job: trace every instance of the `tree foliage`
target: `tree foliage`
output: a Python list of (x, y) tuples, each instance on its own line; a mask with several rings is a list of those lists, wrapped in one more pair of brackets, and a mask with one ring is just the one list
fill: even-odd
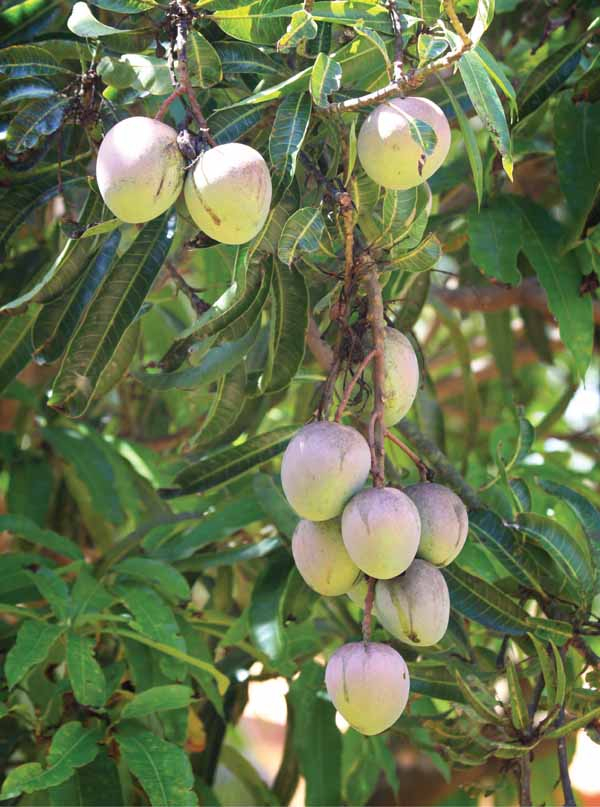
[[(600, 7), (590, 3), (531, 4), (525, 0), (398, 0), (390, 5), (366, 0), (160, 2), (156, 0), (7, 0), (0, 10), (0, 355), (2, 491), (0, 601), (2, 798), (14, 804), (218, 804), (217, 765), (239, 780), (248, 804), (287, 804), (302, 774), (309, 804), (366, 804), (377, 787), (399, 791), (394, 752), (408, 743), (448, 781), (461, 769), (472, 787), (494, 789), (498, 802), (549, 802), (571, 739), (580, 728), (599, 738), (600, 532), (597, 413), (582, 411), (582, 400), (597, 397), (600, 137)], [(399, 486), (425, 472), (453, 488), (469, 507), (470, 533), (465, 549), (445, 572), (453, 607), (450, 628), (440, 644), (419, 651), (396, 642), (411, 670), (412, 704), (390, 733), (370, 738), (338, 731), (324, 687), (322, 657), (360, 636), (361, 609), (348, 598), (318, 599), (293, 567), (289, 543), (297, 520), (280, 491), (279, 459), (297, 428), (338, 401), (364, 355), (348, 349), (348, 334), (363, 338), (368, 318), (365, 292), (351, 288), (357, 305), (347, 312), (348, 244), (375, 266), (388, 323), (410, 336), (422, 366), (417, 404), (386, 444), (386, 475)], [(264, 228), (250, 243), (226, 247), (197, 232), (182, 202), (143, 226), (120, 223), (103, 203), (94, 179), (94, 158), (104, 133), (127, 116), (157, 114), (174, 126), (221, 144), (238, 140), (256, 147), (269, 162), (275, 196)], [(357, 132), (374, 103), (402, 92), (423, 95), (440, 104), (453, 128), (449, 158), (428, 183), (406, 191), (383, 190), (367, 177), (357, 159)], [(285, 753), (275, 782), (269, 786), (235, 747), (231, 732), (243, 710), (258, 661), (262, 678), (285, 676), (290, 682)], [(369, 384), (359, 380), (344, 419), (358, 423), (369, 396)], [(190, 587), (199, 576), (211, 594), (201, 613), (190, 604)], [(186, 11), (185, 87), (178, 30), (181, 8)], [(427, 154), (427, 130), (413, 133)], [(391, 641), (375, 620), (374, 638)]]

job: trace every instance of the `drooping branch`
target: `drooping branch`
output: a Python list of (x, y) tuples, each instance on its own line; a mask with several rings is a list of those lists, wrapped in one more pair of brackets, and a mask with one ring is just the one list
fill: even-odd
[[(512, 306), (517, 305), (533, 309), (550, 316), (546, 293), (539, 283), (536, 278), (525, 278), (519, 286), (509, 287), (500, 285), (470, 286), (461, 286), (455, 289), (436, 287), (432, 293), (450, 307), (467, 312), (477, 311), (482, 312), (492, 312), (504, 310)], [(593, 300), (593, 314), (595, 323), (600, 325), (600, 301)]]

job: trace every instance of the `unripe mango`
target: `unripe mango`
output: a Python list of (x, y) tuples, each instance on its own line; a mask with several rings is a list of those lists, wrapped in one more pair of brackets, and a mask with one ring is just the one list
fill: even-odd
[(351, 558), (361, 570), (370, 576), (380, 579), (387, 579), (397, 576), (407, 569), (415, 557), (419, 544), (421, 528), (419, 514), (413, 502), (401, 491), (394, 488), (368, 489), (354, 496), (345, 508), (342, 517), (342, 534), (345, 546)]
[(193, 168), (188, 174), (184, 189), (184, 194), (189, 213), (198, 227), (211, 238), (226, 244), (242, 244), (254, 238), (262, 228), (268, 216), (272, 194), (272, 183), (266, 162), (258, 151), (242, 143), (230, 143), (217, 146), (201, 154)]
[(393, 725), (403, 712), (408, 699), (410, 684), (409, 672), (405, 661), (397, 651), (385, 644), (356, 642), (343, 645), (331, 657), (327, 665), (325, 679), (327, 690), (335, 707), (354, 729), (366, 735), (378, 734)]
[(360, 575), (360, 571), (350, 558), (342, 540), (340, 518), (318, 522), (301, 520), (295, 529), (292, 540), (292, 551), (297, 568), (307, 585), (324, 596), (338, 596), (350, 591)]
[(459, 497), (447, 487), (433, 483), (420, 483), (406, 488), (405, 492), (415, 504), (420, 514), (422, 527), (421, 540), (418, 551), (418, 556), (439, 567), (447, 566), (457, 557), (465, 543), (468, 533), (468, 514), (465, 506)]
[(139, 223), (146, 222), (158, 216), (174, 204), (183, 187), (185, 164), (177, 144), (177, 133), (173, 128), (160, 121), (145, 117), (131, 117), (119, 122), (105, 135), (99, 150), (96, 165), (96, 174), (99, 190), (106, 205), (117, 218), (129, 223)]
[[(419, 366), (416, 354), (408, 338), (399, 331), (390, 327), (386, 327), (384, 335), (384, 369), (385, 373), (384, 388), (384, 422), (386, 426), (392, 426), (404, 417), (412, 405), (417, 393), (419, 382)], [(372, 365), (369, 369), (369, 379), (372, 387)]]
[(325, 521), (339, 516), (345, 504), (365, 483), (370, 472), (371, 458), (369, 445), (359, 432), (347, 426), (331, 422), (322, 421), (312, 423), (302, 428), (289, 443), (282, 460), (281, 477), (284, 492), (290, 505), (300, 517), (314, 521)]
[(210, 598), (210, 593), (201, 578), (197, 578), (192, 587), (191, 592), (191, 601), (194, 607), (195, 608), (200, 611), (204, 609)]
[(375, 590), (375, 600), (379, 620), (389, 633), (404, 642), (415, 645), (426, 646), (435, 644), (443, 638), (448, 626), (450, 611), (450, 599), (447, 585), (443, 575), (436, 567), (424, 560), (415, 559), (405, 573), (390, 580), (381, 580), (377, 582)]
[[(361, 127), (358, 138), (358, 157), (367, 175), (378, 184), (388, 189), (401, 190), (420, 185), (437, 171), (447, 156), (450, 147), (451, 135), (449, 124), (441, 108), (427, 98), (411, 97), (387, 100), (372, 111)], [(437, 139), (432, 151), (433, 140), (431, 128)]]

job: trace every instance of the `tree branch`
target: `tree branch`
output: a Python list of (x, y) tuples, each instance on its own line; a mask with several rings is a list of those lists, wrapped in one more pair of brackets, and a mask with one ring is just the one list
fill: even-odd
[(531, 771), (529, 755), (528, 753), (519, 758), (519, 801), (520, 807), (531, 807), (532, 803), (531, 794)]
[[(565, 807), (576, 807), (576, 800), (574, 795), (570, 778), (567, 754), (566, 737), (560, 737), (557, 742), (557, 751), (561, 781), (565, 802)], [(560, 710), (558, 718), (556, 722), (556, 727), (560, 726), (564, 721), (565, 711), (563, 705)]]
[[(548, 303), (546, 293), (539, 283), (536, 278), (525, 278), (519, 286), (509, 287), (499, 285), (471, 286), (464, 286), (454, 289), (437, 287), (432, 289), (432, 293), (450, 307), (467, 312), (475, 311), (492, 312), (504, 310), (514, 305), (518, 305), (539, 311), (544, 314), (549, 314)], [(600, 301), (593, 300), (593, 312), (595, 324), (600, 324)]]

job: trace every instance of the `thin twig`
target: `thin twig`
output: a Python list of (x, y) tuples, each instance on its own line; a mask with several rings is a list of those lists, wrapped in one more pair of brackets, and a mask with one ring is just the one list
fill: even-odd
[(432, 481), (433, 473), (429, 467), (420, 459), (418, 455), (394, 434), (390, 431), (386, 429), (385, 436), (405, 453), (418, 469), (421, 481)]
[(372, 577), (367, 577), (367, 592), (364, 605), (364, 613), (362, 625), (363, 640), (366, 645), (371, 640), (372, 625), (372, 614), (374, 598), (374, 592), (376, 581), (376, 579)]
[(455, 31), (461, 39), (464, 46), (471, 47), (471, 41), (458, 16), (455, 9), (453, 0), (444, 0), (444, 9)]
[(530, 754), (528, 753), (519, 758), (519, 801), (520, 807), (531, 807), (532, 803), (531, 794), (531, 775)]
[(404, 60), (403, 29), (403, 17), (399, 13), (396, 4), (396, 0), (389, 0), (386, 4), (389, 14), (395, 41), (395, 55), (393, 65), (393, 72), (392, 79), (397, 82), (405, 81), (405, 76), (403, 64)]
[(344, 391), (344, 394), (336, 412), (335, 421), (339, 423), (346, 407), (347, 406), (353, 391), (362, 374), (376, 354), (376, 350), (372, 350), (362, 361), (356, 370), (354, 375)]
[[(565, 803), (565, 807), (576, 807), (576, 800), (573, 791), (569, 771), (566, 742), (566, 737), (562, 737), (557, 740), (557, 750), (561, 782)], [(564, 705), (560, 709), (558, 718), (555, 725), (558, 727), (564, 723), (565, 712)]]
[(167, 261), (165, 265), (170, 276), (174, 281), (178, 289), (182, 291), (188, 298), (196, 314), (200, 315), (210, 309), (211, 305), (204, 300), (197, 294), (197, 290), (188, 284), (178, 271), (172, 262)]
[(154, 117), (156, 121), (157, 120), (162, 121), (164, 118), (171, 104), (180, 96), (185, 94), (185, 89), (181, 86), (177, 88), (163, 101)]

